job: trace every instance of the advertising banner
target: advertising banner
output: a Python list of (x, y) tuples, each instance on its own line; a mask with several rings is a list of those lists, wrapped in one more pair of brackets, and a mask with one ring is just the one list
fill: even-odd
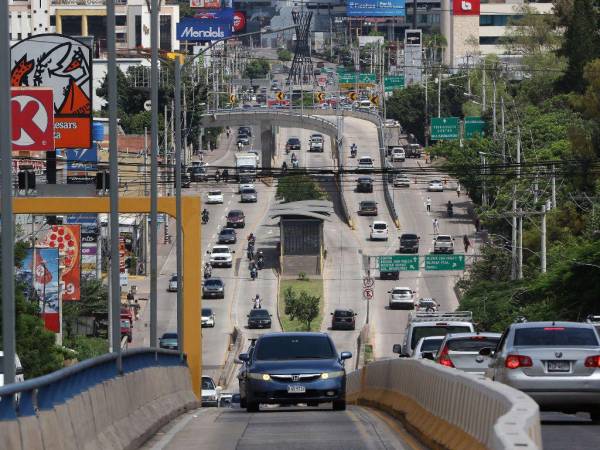
[(25, 285), (31, 289), (28, 296), (30, 301), (38, 301), (41, 315), (47, 329), (56, 333), (60, 332), (59, 315), (59, 258), (58, 249), (36, 247), (35, 249), (27, 249), (22, 267), (17, 271), (17, 276)]
[(236, 33), (244, 32), (246, 28), (246, 16), (245, 12), (241, 11), (235, 11), (233, 15), (233, 31)]
[(67, 163), (67, 184), (95, 184), (95, 174), (97, 170), (97, 148), (95, 143), (90, 149), (72, 149), (66, 151)]
[(221, 7), (221, 0), (190, 0), (190, 7), (193, 8), (213, 8), (217, 9)]
[(80, 300), (80, 268), (81, 260), (80, 225), (71, 225), (54, 225), (46, 236), (45, 243), (48, 247), (58, 249), (62, 264), (61, 279), (63, 286), (62, 301), (73, 301)]
[(222, 39), (232, 35), (232, 21), (208, 19), (188, 18), (183, 18), (177, 25), (177, 38), (179, 41), (202, 42), (212, 41)]
[(480, 13), (480, 0), (453, 0), (453, 15), (457, 16), (461, 15), (464, 16), (471, 15), (478, 16)]
[(405, 0), (348, 0), (347, 5), (347, 16), (352, 17), (401, 17), (405, 16)]
[(11, 92), (12, 134), (11, 138), (13, 151), (54, 151), (54, 117), (53, 94), (52, 89), (40, 88), (30, 88), (12, 87)]
[(91, 48), (81, 42), (70, 37), (58, 34), (37, 34), (14, 44), (11, 49), (11, 83), (14, 88), (24, 86), (50, 88), (53, 92), (54, 122), (54, 143), (56, 148), (90, 148), (92, 143), (92, 110), (91, 106), (92, 90), (92, 55)]
[(224, 8), (220, 9), (207, 9), (197, 10), (194, 15), (194, 18), (198, 19), (222, 21), (226, 22), (233, 23), (234, 14), (234, 10), (231, 8)]
[(72, 214), (66, 216), (66, 223), (69, 224), (97, 224), (97, 219), (98, 215), (95, 213), (80, 213), (78, 214)]

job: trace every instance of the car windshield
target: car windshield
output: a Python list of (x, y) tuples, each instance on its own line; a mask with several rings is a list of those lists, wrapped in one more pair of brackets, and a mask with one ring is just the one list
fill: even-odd
[(371, 208), (376, 206), (376, 202), (367, 201), (363, 201), (365, 202), (361, 202), (361, 207), (366, 208), (364, 207)]
[(246, 188), (242, 190), (242, 193), (245, 194), (254, 194), (256, 193), (255, 189), (250, 188)]
[(469, 337), (452, 339), (447, 342), (448, 349), (451, 351), (464, 352), (473, 352), (477, 353), (484, 348), (490, 348), (495, 349), (500, 339), (499, 337), (471, 336), (473, 337)]
[(290, 138), (288, 141), (289, 144), (296, 144), (300, 143), (300, 140), (297, 138)]
[(445, 236), (441, 235), (437, 237), (437, 241), (449, 242), (453, 239), (449, 236)]
[(439, 349), (440, 345), (443, 340), (443, 338), (439, 338), (441, 339), (428, 339), (423, 341), (421, 348), (421, 352), (437, 352)]
[(250, 311), (250, 316), (253, 317), (269, 317), (269, 313), (267, 310), (259, 309), (254, 309)]
[(333, 359), (336, 355), (333, 347), (328, 337), (324, 336), (306, 335), (280, 335), (278, 336), (269, 336), (258, 341), (256, 347), (256, 360), (282, 360), (305, 359)]
[(362, 158), (359, 160), (359, 164), (372, 164), (372, 160), (369, 158)]
[(198, 166), (193, 166), (192, 169), (193, 173), (198, 174), (205, 173), (205, 168)]
[(209, 279), (204, 282), (204, 286), (207, 287), (221, 287), (223, 283), (222, 282), (221, 280), (217, 279)]
[(591, 328), (570, 327), (556, 326), (548, 326), (546, 327), (537, 327), (517, 329), (515, 332), (514, 343), (515, 346), (536, 346), (559, 347), (582, 346), (598, 346), (598, 340), (594, 332)]
[(412, 293), (412, 291), (411, 290), (403, 289), (394, 289), (392, 292), (393, 295), (411, 295)]
[(459, 333), (472, 332), (471, 327), (458, 325), (456, 326), (442, 326), (432, 325), (430, 326), (419, 326), (414, 328), (411, 339), (411, 349), (415, 348), (416, 344), (421, 338), (431, 336), (444, 336), (449, 333)]
[(441, 184), (441, 181), (437, 180), (433, 180), (432, 182), (431, 180), (431, 184)]
[(209, 308), (202, 308), (202, 316), (208, 316), (212, 315), (212, 310)]
[(415, 240), (417, 239), (417, 235), (413, 234), (403, 234), (401, 237), (402, 240)]
[(354, 314), (353, 311), (347, 310), (337, 310), (334, 312), (334, 316), (337, 317), (353, 317)]
[(215, 385), (214, 381), (210, 378), (204, 378), (203, 376), (202, 381), (202, 389), (205, 390), (215, 390)]
[(387, 229), (387, 224), (377, 223), (373, 225), (373, 228), (376, 230), (383, 230)]
[(231, 235), (235, 234), (235, 230), (234, 230), (230, 228), (225, 228), (221, 230), (221, 234), (226, 235), (228, 234)]
[(214, 247), (213, 249), (213, 253), (230, 253), (230, 251), (228, 247)]
[(213, 196), (218, 196), (222, 195), (221, 192), (222, 191), (210, 191), (209, 190), (208, 195)]
[(232, 211), (227, 215), (231, 218), (236, 217), (241, 217), (243, 216), (243, 212), (239, 211)]
[(172, 276), (169, 281), (174, 282), (178, 281), (177, 280), (177, 276)]
[(162, 336), (163, 341), (164, 340), (169, 339), (177, 339), (178, 335), (175, 333), (164, 333)]

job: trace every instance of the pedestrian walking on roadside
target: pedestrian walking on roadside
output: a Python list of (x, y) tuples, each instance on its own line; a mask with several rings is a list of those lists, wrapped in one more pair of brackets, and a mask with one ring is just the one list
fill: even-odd
[(475, 227), (477, 232), (481, 231), (480, 230), (480, 220), (481, 219), (477, 218), (475, 220)]
[(433, 228), (434, 235), (438, 235), (439, 233), (439, 222), (437, 218), (435, 218), (432, 220)]
[(425, 203), (427, 212), (429, 213), (431, 210), (431, 204), (432, 202), (430, 197), (428, 196)]
[(461, 186), (459, 182), (458, 181), (456, 189), (457, 197), (460, 197), (461, 193)]
[(465, 254), (468, 253), (469, 248), (471, 245), (470, 241), (467, 235), (465, 234), (463, 237), (463, 241)]

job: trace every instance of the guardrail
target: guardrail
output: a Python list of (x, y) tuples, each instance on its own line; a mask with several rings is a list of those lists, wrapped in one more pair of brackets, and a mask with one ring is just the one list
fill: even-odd
[(418, 435), (425, 444), (433, 448), (464, 449), (542, 449), (539, 406), (526, 394), (502, 384), (425, 360), (401, 359), (397, 358), (375, 362), (349, 374), (347, 378), (347, 400), (351, 403), (369, 405), (384, 410), (403, 421), (409, 430)]
[(135, 448), (140, 445), (170, 420), (186, 410), (197, 407), (199, 403), (192, 390), (189, 371), (179, 352), (153, 348), (128, 350), (122, 354), (122, 373), (117, 372), (116, 354), (112, 353), (88, 360), (43, 376), (0, 388), (0, 442), (7, 443), (3, 448), (85, 448), (107, 448), (107, 442), (112, 443), (111, 448)]

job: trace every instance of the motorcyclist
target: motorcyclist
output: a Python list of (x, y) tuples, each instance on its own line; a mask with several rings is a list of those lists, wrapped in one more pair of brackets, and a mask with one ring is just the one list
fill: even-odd
[(250, 275), (252, 280), (254, 280), (257, 278), (258, 274), (258, 270), (253, 260), (250, 265)]
[(453, 205), (451, 201), (449, 200), (448, 199), (447, 206), (447, 212), (450, 217), (454, 216), (453, 215)]
[(259, 250), (256, 255), (256, 262), (258, 269), (262, 269), (264, 265), (264, 256), (262, 250)]
[(291, 159), (292, 162), (297, 161), (297, 158), (294, 152), (293, 154), (292, 152)]
[(212, 267), (209, 262), (206, 262), (204, 265), (204, 278), (210, 278), (212, 274)]
[(207, 209), (205, 207), (202, 212), (202, 221), (204, 224), (208, 223), (209, 219), (209, 213)]
[(248, 244), (250, 244), (254, 245), (256, 239), (252, 232), (250, 233), (247, 238)]
[(221, 177), (221, 174), (218, 168), (215, 173), (215, 181), (218, 182), (219, 182)]
[(229, 174), (228, 173), (228, 169), (224, 169), (222, 172), (222, 175), (224, 182), (228, 183), (226, 182), (228, 182), (228, 178)]
[(355, 157), (357, 153), (357, 146), (354, 142), (351, 146), (351, 157)]

